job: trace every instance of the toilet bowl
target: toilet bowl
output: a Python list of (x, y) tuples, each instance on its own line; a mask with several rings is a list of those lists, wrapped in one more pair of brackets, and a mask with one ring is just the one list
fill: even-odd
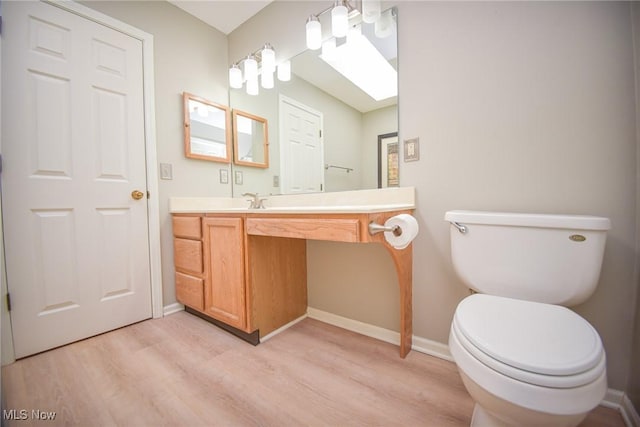
[(591, 325), (575, 313), (563, 307), (481, 294), (476, 294), (464, 299), (457, 308), (449, 338), (450, 351), (459, 368), (465, 386), (477, 403), (471, 425), (492, 425), (497, 426), (520, 425), (571, 426), (579, 424), (589, 411), (599, 404), (606, 392), (606, 359), (600, 338)]
[(607, 389), (606, 356), (599, 334), (587, 321), (566, 307), (582, 303), (589, 298), (597, 286), (610, 222), (608, 218), (574, 215), (522, 214), (469, 211), (448, 211), (444, 217), (450, 224), (452, 262), (456, 273), (468, 287), (477, 292), (463, 299), (456, 308), (449, 336), (449, 347), (465, 386), (476, 403), (471, 424), (477, 426), (576, 426), (603, 400)]

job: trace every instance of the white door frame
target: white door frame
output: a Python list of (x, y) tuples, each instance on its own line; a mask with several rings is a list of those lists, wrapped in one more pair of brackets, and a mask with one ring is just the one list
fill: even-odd
[[(90, 8), (71, 1), (59, 0), (42, 0), (45, 2), (79, 16), (118, 31), (141, 41), (143, 57), (143, 90), (146, 169), (147, 189), (149, 193), (148, 206), (149, 263), (151, 282), (152, 314), (153, 318), (163, 317), (161, 256), (160, 243), (160, 219), (156, 140), (154, 76), (153, 35)], [(3, 321), (0, 326), (3, 337), (12, 336), (11, 326), (3, 315)], [(9, 357), (3, 349), (2, 356), (2, 365), (10, 363), (14, 360), (6, 360)], [(6, 288), (5, 273), (2, 270), (2, 288)], [(0, 240), (0, 254), (4, 253), (4, 242)], [(5, 301), (1, 301), (3, 312), (6, 308)]]

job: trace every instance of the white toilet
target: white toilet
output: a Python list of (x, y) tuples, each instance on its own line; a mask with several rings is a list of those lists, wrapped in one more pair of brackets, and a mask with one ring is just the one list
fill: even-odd
[(607, 389), (605, 353), (599, 335), (586, 320), (565, 307), (580, 304), (592, 294), (598, 282), (610, 219), (591, 216), (519, 214), (470, 211), (448, 211), (444, 219), (450, 222), (451, 254), (455, 271), (465, 284), (477, 293), (463, 299), (456, 309), (449, 339), (450, 350), (466, 387), (476, 403), (471, 424), (475, 426), (576, 426), (603, 398)]

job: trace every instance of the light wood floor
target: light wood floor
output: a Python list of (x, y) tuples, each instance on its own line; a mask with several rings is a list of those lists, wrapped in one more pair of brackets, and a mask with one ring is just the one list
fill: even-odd
[[(453, 363), (412, 351), (404, 361), (399, 358), (397, 347), (313, 320), (307, 319), (259, 346), (254, 347), (191, 315), (182, 312), (160, 319), (150, 320), (21, 360), (2, 369), (2, 394), (6, 409), (27, 410), (29, 419), (33, 409), (56, 412), (55, 422), (45, 421), (40, 425), (124, 426), (196, 426), (200, 425), (323, 426), (373, 425), (380, 426), (469, 426), (473, 403), (463, 386)], [(600, 407), (589, 415), (583, 426), (624, 426), (621, 416), (616, 411)], [(37, 424), (33, 419), (4, 421), (8, 426)]]

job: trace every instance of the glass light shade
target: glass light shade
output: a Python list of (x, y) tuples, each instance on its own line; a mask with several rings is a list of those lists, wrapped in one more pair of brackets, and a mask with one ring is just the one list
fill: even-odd
[(229, 83), (231, 88), (233, 88), (237, 89), (242, 88), (243, 79), (242, 78), (242, 72), (240, 68), (235, 64), (229, 69)]
[(332, 20), (332, 35), (337, 38), (345, 37), (347, 35), (348, 27), (348, 10), (346, 6), (341, 4), (336, 6), (331, 10)]
[(259, 88), (257, 75), (255, 78), (249, 79), (247, 80), (246, 85), (246, 91), (248, 95), (258, 95), (259, 93)]
[(380, 0), (362, 0), (362, 20), (367, 23), (374, 23), (378, 20), (381, 15), (381, 4)]
[(311, 16), (308, 20), (306, 24), (306, 44), (308, 49), (312, 50), (316, 50), (321, 47), (322, 39), (322, 34), (321, 25), (317, 17)]
[(261, 63), (263, 71), (266, 70), (272, 73), (276, 69), (275, 62), (275, 52), (273, 48), (272, 48), (270, 44), (266, 44), (264, 48), (262, 49), (261, 54)]
[(290, 81), (291, 77), (291, 64), (289, 60), (282, 62), (277, 68), (277, 77), (279, 81)]
[(336, 42), (335, 38), (331, 38), (323, 42), (322, 47), (322, 58), (328, 61), (333, 61), (337, 59)]
[(244, 69), (244, 74), (247, 81), (252, 80), (257, 80), (258, 72), (258, 66), (257, 62), (254, 57), (250, 55), (243, 61)]
[(381, 14), (380, 18), (375, 22), (374, 26), (374, 30), (376, 37), (380, 38), (384, 38), (390, 36), (393, 31), (393, 18), (391, 9), (390, 9)]
[(274, 86), (274, 75), (273, 71), (270, 71), (263, 69), (261, 75), (261, 84), (264, 89), (272, 89)]

